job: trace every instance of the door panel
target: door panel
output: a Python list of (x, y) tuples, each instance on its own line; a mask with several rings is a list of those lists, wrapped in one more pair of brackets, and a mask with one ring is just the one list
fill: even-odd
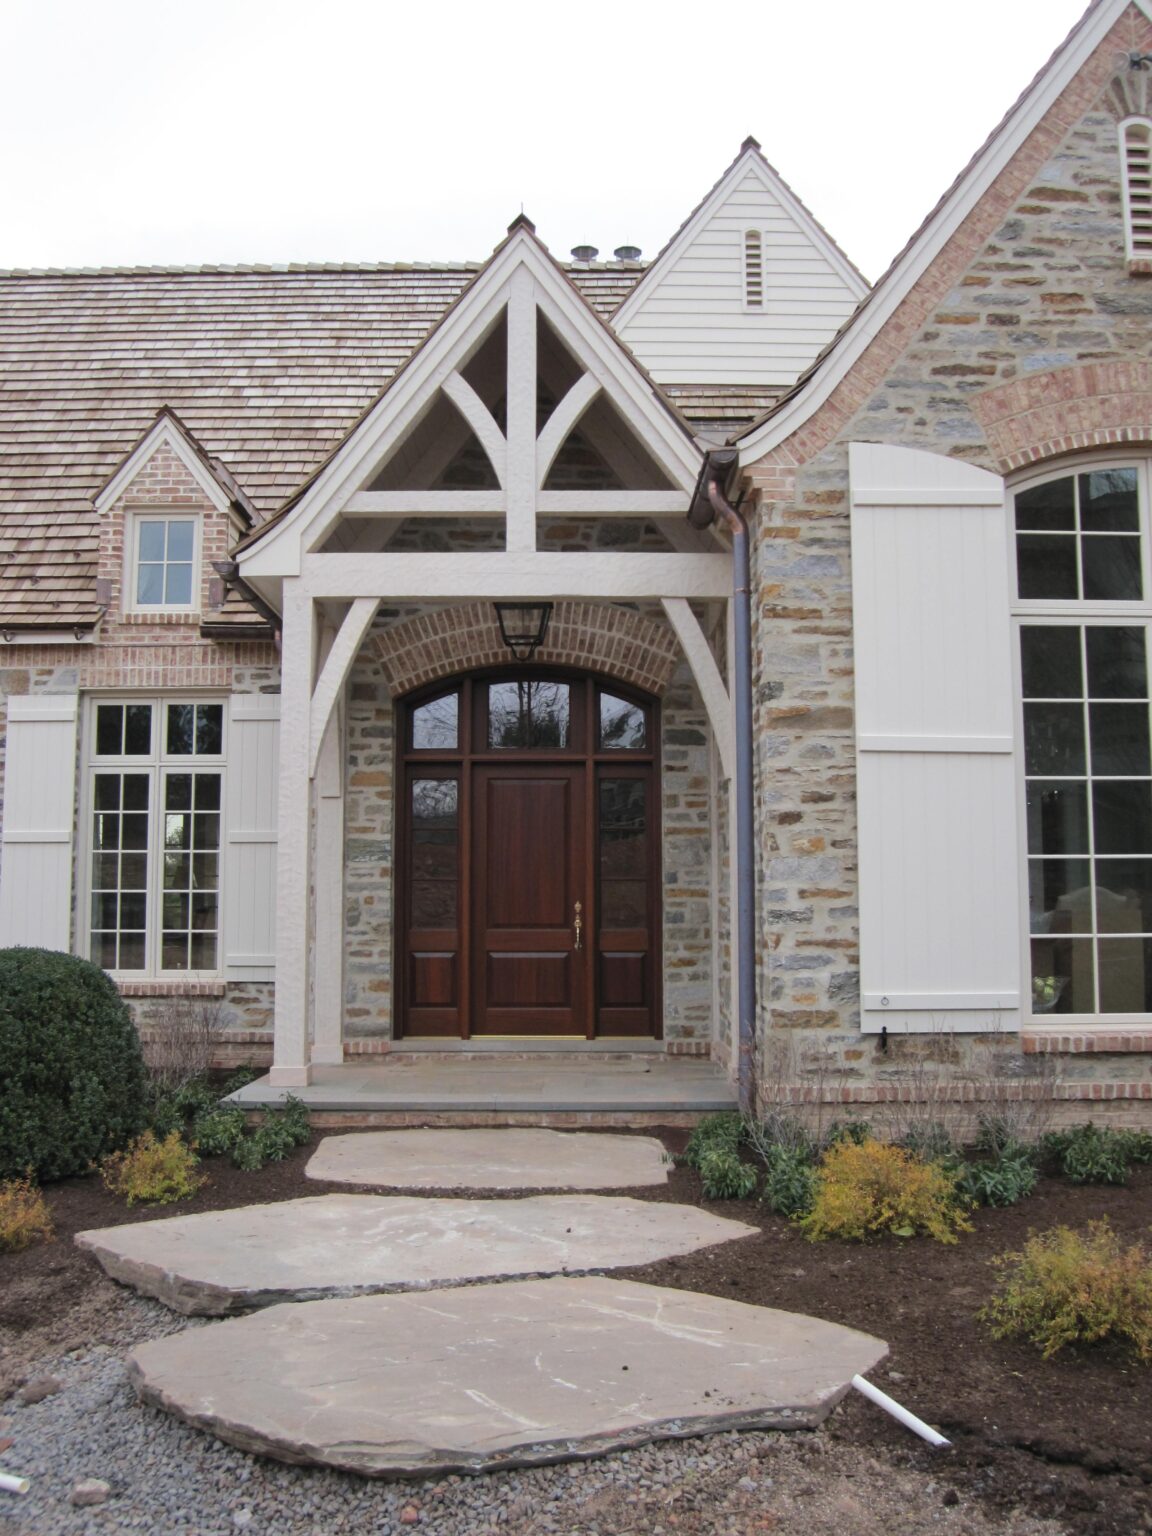
[(566, 765), (480, 766), (474, 770), (472, 823), (474, 886), (473, 920), (474, 976), (473, 1035), (584, 1035), (589, 1031), (586, 929), (577, 950), (576, 903), (587, 909), (585, 765)]
[[(415, 1037), (649, 1037), (661, 1034), (660, 940), (661, 924), (659, 738), (657, 707), (593, 676), (506, 668), (430, 688), (405, 705), (398, 766), (402, 813), (397, 819), (395, 1001), (397, 1034)], [(582, 921), (578, 946), (574, 919), (578, 902)]]

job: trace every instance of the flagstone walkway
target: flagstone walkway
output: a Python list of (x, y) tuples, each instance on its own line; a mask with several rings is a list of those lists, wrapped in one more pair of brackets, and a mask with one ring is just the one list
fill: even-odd
[[(598, 1455), (615, 1448), (736, 1428), (807, 1427), (820, 1422), (860, 1375), (885, 1358), (888, 1346), (875, 1338), (806, 1316), (583, 1272), (625, 1267), (723, 1242), (753, 1240), (758, 1229), (688, 1206), (587, 1193), (500, 1199), (334, 1194), (128, 1225), (77, 1235), (109, 1273), (181, 1311), (263, 1310), (141, 1345), (129, 1363), (140, 1397), (240, 1447), (292, 1462), (315, 1463), (382, 1477), (476, 1471)], [(605, 1143), (620, 1141), (618, 1173), (659, 1178), (646, 1139), (571, 1134), (531, 1145), (507, 1138), (553, 1136), (550, 1132), (499, 1130), (449, 1134), (413, 1131), (335, 1137), (316, 1154), (317, 1167), (359, 1172), (370, 1185), (430, 1177), (442, 1189), (531, 1187), (546, 1174), (571, 1189), (583, 1176), (604, 1188)], [(514, 1151), (532, 1152), (513, 1183)]]

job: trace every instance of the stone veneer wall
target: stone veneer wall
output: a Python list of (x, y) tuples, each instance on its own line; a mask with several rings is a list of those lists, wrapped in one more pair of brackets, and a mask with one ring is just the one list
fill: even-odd
[[(540, 653), (542, 663), (581, 665), (626, 677), (655, 691), (664, 686), (661, 710), (664, 996), (665, 1037), (670, 1049), (691, 1052), (708, 1050), (713, 1034), (711, 742), (707, 718), (686, 665), (677, 659), (675, 645), (657, 609), (640, 614), (607, 605), (559, 604), (549, 651)], [(345, 1038), (351, 1041), (392, 1037), (393, 886), (395, 725), (389, 682), (395, 676), (408, 688), (431, 677), (454, 675), (486, 660), (506, 661), (508, 657), (477, 652), (477, 634), (488, 620), (466, 607), (385, 609), (354, 666), (349, 691), (345, 850)], [(621, 659), (612, 667), (613, 641), (622, 639)]]
[[(893, 1039), (886, 1054), (877, 1038), (859, 1033), (848, 441), (867, 440), (931, 450), (1005, 473), (1057, 453), (1134, 442), (1152, 448), (1152, 364), (1148, 363), (1152, 286), (1125, 268), (1116, 122), (1134, 108), (1129, 71), (1115, 74), (1118, 53), (1152, 48), (1152, 25), (1130, 12), (1009, 165), (824, 407), (750, 471), (755, 494), (756, 702), (761, 911), (765, 932), (760, 968), (764, 1082), (767, 1095), (854, 1101), (895, 1100), (945, 1079), (960, 1098), (986, 1091), (990, 1076), (980, 1037)], [(1057, 1054), (1060, 1098), (1127, 1101), (1152, 1099), (1152, 1031), (1099, 1039), (1050, 1031), (993, 1041), (1005, 1092), (1021, 1094), (1043, 1057)]]
[[(219, 692), (279, 691), (279, 658), (273, 641), (216, 642), (203, 639), (198, 631), (202, 615), (123, 613), (121, 605), (124, 510), (133, 507), (164, 508), (201, 515), (202, 527), (201, 605), (205, 617), (211, 617), (213, 603), (224, 600), (212, 578), (210, 561), (225, 558), (234, 539), (227, 517), (211, 504), (180, 458), (163, 445), (143, 467), (102, 525), (98, 574), (109, 584), (110, 606), (93, 643), (0, 644), (0, 715), (6, 733), (7, 698), (13, 694), (107, 691)], [(121, 990), (145, 1034), (161, 1023), (168, 998), (191, 997), (218, 1011), (229, 1058), (264, 1060), (271, 1042), (272, 984), (171, 979), (123, 982)], [(83, 883), (76, 876), (85, 837), (77, 821), (74, 831), (74, 891)], [(73, 941), (75, 945), (85, 917), (74, 912)], [(3, 748), (0, 744), (0, 807), (3, 787)], [(77, 784), (83, 767), (77, 758)]]

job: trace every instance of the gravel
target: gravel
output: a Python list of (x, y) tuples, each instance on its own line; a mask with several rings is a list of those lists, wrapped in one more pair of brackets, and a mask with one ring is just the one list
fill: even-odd
[[(653, 1445), (584, 1462), (435, 1481), (380, 1482), (324, 1470), (293, 1467), (245, 1454), (138, 1402), (126, 1378), (125, 1356), (135, 1342), (212, 1323), (175, 1316), (155, 1302), (117, 1291), (100, 1322), (99, 1340), (62, 1354), (22, 1363), (23, 1383), (52, 1375), (61, 1389), (29, 1403), (17, 1392), (0, 1404), (0, 1437), (13, 1439), (0, 1464), (31, 1478), (28, 1496), (0, 1495), (0, 1536), (100, 1536), (137, 1530), (155, 1536), (394, 1536), (422, 1529), (440, 1536), (536, 1536), (753, 1536), (778, 1531), (794, 1536), (924, 1536), (1060, 1536), (1060, 1527), (1023, 1514), (989, 1521), (976, 1504), (938, 1477), (884, 1460), (836, 1438), (828, 1427), (817, 1433), (741, 1433)], [(108, 1484), (108, 1499), (94, 1506), (70, 1503), (77, 1484), (98, 1479)]]

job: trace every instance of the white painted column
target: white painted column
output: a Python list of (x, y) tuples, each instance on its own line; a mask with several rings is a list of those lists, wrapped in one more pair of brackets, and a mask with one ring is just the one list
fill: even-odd
[(506, 549), (508, 553), (527, 553), (536, 551), (536, 309), (533, 278), (522, 266), (513, 273), (507, 310)]
[[(343, 1064), (344, 916), (343, 887), (345, 815), (344, 784), (345, 741), (344, 734), (345, 709), (342, 695), (333, 704), (321, 746), (316, 774), (315, 931), (314, 1022), (312, 1060), (315, 1065), (339, 1065)], [(321, 642), (321, 657), (326, 660), (334, 638), (332, 630), (326, 630)]]
[(298, 577), (284, 580), (283, 604), (280, 769), (278, 809), (277, 917), (274, 1050), (270, 1079), (273, 1086), (291, 1087), (307, 1085), (311, 1078), (309, 1026), (311, 997), (310, 950), (311, 829), (310, 824), (311, 786), (309, 770), (310, 709), (315, 662), (315, 616), (313, 599), (302, 591)]

